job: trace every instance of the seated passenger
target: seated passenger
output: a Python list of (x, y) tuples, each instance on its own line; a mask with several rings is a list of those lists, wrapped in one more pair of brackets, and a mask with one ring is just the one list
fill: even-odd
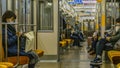
[(80, 45), (80, 41), (84, 41), (84, 39), (82, 33), (79, 31), (74, 31), (74, 29), (73, 29), (71, 34), (71, 38), (74, 40), (73, 45), (74, 46), (83, 47)]
[(90, 56), (91, 55), (95, 54), (96, 49), (96, 45), (98, 41), (98, 33), (96, 32), (93, 33), (92, 42), (91, 44), (92, 46), (88, 52), (90, 52)]
[[(101, 61), (102, 56), (101, 58), (103, 50), (105, 49), (106, 51), (107, 46), (105, 44), (109, 42), (110, 43), (113, 45), (112, 48), (116, 42), (120, 39), (120, 27), (119, 27), (114, 36), (110, 37), (103, 38), (99, 40), (96, 46), (96, 56), (94, 60), (90, 62), (92, 63), (90, 64), (102, 64), (102, 59)], [(120, 24), (120, 18), (116, 19), (116, 22), (119, 24)], [(119, 26), (119, 25), (118, 25), (118, 26)]]
[[(5, 41), (7, 41), (8, 50), (7, 54), (8, 52), (8, 57), (13, 56), (17, 56), (17, 52), (18, 48), (17, 44), (18, 44), (18, 39), (17, 41), (18, 37), (17, 38), (18, 34), (17, 33), (14, 25), (8, 24), (7, 27), (7, 29), (6, 28), (5, 30), (5, 25), (2, 25), (2, 44), (5, 51), (6, 51), (6, 46), (5, 48), (6, 44)], [(38, 60), (38, 56), (35, 55), (33, 56), (34, 55), (28, 52), (27, 54), (24, 50), (25, 49), (20, 48), (20, 52), (19, 55), (22, 56), (28, 56), (30, 60), (30, 62), (28, 66), (30, 68), (34, 68), (34, 67)], [(16, 15), (11, 11), (7, 11), (3, 14), (2, 18), (2, 22), (4, 23), (10, 23), (15, 21), (16, 17)], [(24, 43), (20, 43), (21, 45), (19, 46), (24, 46), (25, 45), (25, 41)], [(7, 34), (7, 38), (6, 40), (5, 37), (6, 39), (5, 35)], [(22, 34), (19, 34), (20, 38)], [(34, 62), (32, 61), (37, 60)], [(6, 33), (6, 29), (7, 31), (7, 33)], [(21, 40), (22, 39), (19, 40), (20, 42)]]
[[(92, 55), (96, 53), (96, 45), (98, 41), (99, 37), (97, 32), (95, 32), (93, 33), (92, 42), (91, 46), (92, 44), (92, 46), (88, 52), (90, 52), (90, 55)], [(110, 36), (108, 33), (108, 32), (103, 33), (106, 35), (104, 36), (105, 38)]]

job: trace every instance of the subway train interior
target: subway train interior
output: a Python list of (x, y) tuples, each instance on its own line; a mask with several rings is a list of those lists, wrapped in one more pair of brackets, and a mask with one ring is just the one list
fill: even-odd
[(0, 68), (120, 68), (120, 0), (0, 0)]

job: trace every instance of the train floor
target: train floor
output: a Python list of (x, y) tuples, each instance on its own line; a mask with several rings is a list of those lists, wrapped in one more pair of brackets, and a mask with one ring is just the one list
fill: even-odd
[[(93, 68), (90, 66), (90, 62), (95, 56), (96, 55), (93, 56), (92, 54), (92, 56), (87, 53), (87, 43), (85, 42), (83, 43), (82, 44), (83, 47), (79, 48), (80, 47), (72, 47), (66, 51), (65, 52), (61, 57), (61, 58), (60, 62), (38, 62), (38, 64), (36, 64), (36, 68)], [(101, 68), (114, 68), (110, 62), (109, 63), (103, 62), (103, 65), (102, 63)]]

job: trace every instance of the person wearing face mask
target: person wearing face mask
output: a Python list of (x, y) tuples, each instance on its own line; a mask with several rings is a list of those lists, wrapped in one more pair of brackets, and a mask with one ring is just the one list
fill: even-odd
[[(113, 44), (112, 45), (111, 47), (114, 47), (115, 43), (120, 39), (120, 26), (118, 25), (119, 28), (118, 29), (116, 33), (114, 33), (116, 34), (110, 37), (109, 36), (105, 38), (100, 39), (97, 44), (96, 47), (96, 56), (94, 60), (90, 62), (92, 63), (90, 63), (91, 65), (98, 64), (102, 64), (102, 59), (101, 61), (102, 55), (103, 50), (110, 50), (112, 48), (109, 47), (108, 49), (107, 45), (104, 44), (109, 43)], [(120, 18), (118, 18), (117, 17), (116, 22), (120, 24)]]
[[(8, 50), (7, 54), (8, 52), (7, 56), (8, 54), (8, 57), (15, 56), (17, 56), (17, 52), (18, 48), (17, 50), (18, 39), (18, 35), (16, 31), (15, 26), (10, 24), (7, 25), (7, 33), (6, 32), (5, 26), (3, 23), (2, 28), (2, 44), (5, 51), (7, 49), (5, 48), (6, 44), (5, 41), (7, 41)], [(16, 16), (13, 12), (8, 10), (8, 11), (5, 12), (2, 17), (2, 22), (5, 23), (11, 23), (12, 22), (13, 24), (14, 20), (15, 22)], [(27, 52), (27, 53), (23, 50), (25, 49), (20, 48), (20, 52), (19, 55), (22, 56), (28, 56), (30, 60), (30, 63), (28, 65), (29, 68), (34, 68), (36, 63), (38, 62), (36, 61), (37, 62), (32, 62), (33, 59), (36, 59), (32, 54)], [(24, 45), (25, 45), (25, 42), (19, 44), (21, 45), (19, 46)], [(7, 34), (7, 40), (4, 38), (6, 38), (5, 35)], [(20, 38), (22, 34), (19, 34), (19, 36)], [(18, 40), (21, 41), (21, 39)]]

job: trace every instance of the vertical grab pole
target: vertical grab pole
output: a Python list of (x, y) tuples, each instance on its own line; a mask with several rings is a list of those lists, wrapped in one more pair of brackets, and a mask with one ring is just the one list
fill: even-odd
[[(38, 9), (39, 11), (38, 6), (39, 6), (38, 3), (39, 5), (38, 0), (36, 0), (36, 3), (34, 0), (34, 7), (37, 7), (33, 9), (35, 10), (34, 13), (34, 20), (36, 27), (35, 31), (36, 29), (36, 40), (35, 38), (36, 42), (35, 41), (36, 44), (36, 49), (38, 49), (38, 27), (37, 23), (38, 25), (39, 16)], [(37, 17), (38, 17), (38, 18), (37, 19)]]
[(5, 60), (8, 61), (7, 57), (8, 55), (7, 56), (8, 52), (8, 48), (7, 43), (8, 45), (7, 41), (8, 43), (7, 37), (8, 39), (7, 32), (7, 24), (5, 24), (5, 49), (6, 47), (5, 54)]
[(98, 22), (99, 15), (98, 13), (101, 12), (98, 10), (100, 10), (99, 6), (100, 6), (98, 2), (96, 5), (97, 10), (96, 17), (96, 30), (98, 33), (99, 27), (98, 23), (99, 21)]
[(20, 46), (19, 33), (19, 25), (16, 23), (14, 23), (10, 25), (14, 25), (17, 26), (16, 33), (17, 31), (16, 35), (17, 33), (17, 63), (13, 66), (16, 67), (18, 66), (20, 61), (20, 56), (19, 58), (20, 54), (19, 56), (20, 50)]
[(105, 26), (105, 2), (107, 1), (103, 0), (102, 0), (101, 5), (102, 9), (102, 13), (101, 22), (101, 37), (104, 38)]
[(20, 61), (20, 56), (19, 58), (20, 54), (19, 56), (20, 48), (19, 35), (19, 30), (20, 32), (19, 27), (19, 25), (17, 24), (22, 21), (20, 21), (21, 17), (20, 18), (21, 14), (20, 16), (21, 8), (20, 7), (21, 1), (22, 0), (15, 0), (16, 6), (16, 13), (18, 16), (17, 21), (18, 23), (16, 24), (15, 24), (17, 28), (16, 31), (18, 36), (17, 37), (17, 42), (18, 40), (17, 45), (17, 64), (13, 66), (16, 67), (18, 66)]
[(37, 50), (38, 49), (37, 40), (37, 26), (38, 25), (34, 24), (33, 25), (34, 31), (33, 29), (34, 33), (34, 50)]
[(19, 34), (19, 25), (17, 25), (17, 29), (18, 35), (17, 42), (18, 40), (18, 49), (17, 53), (18, 51), (17, 56), (17, 60), (18, 60), (16, 65), (18, 65), (20, 61), (20, 56), (19, 58), (20, 54), (19, 56), (20, 50), (20, 45)]
[[(114, 11), (111, 11), (111, 15), (112, 19), (111, 17), (112, 21), (111, 19), (112, 25), (112, 30), (114, 34), (114, 21), (113, 23), (114, 19), (113, 14)], [(111, 9), (113, 10), (113, 2), (115, 1), (111, 0), (111, 7), (112, 5)]]
[(115, 30), (116, 24), (116, 18), (117, 10), (116, 6), (117, 8), (116, 4), (116, 0), (114, 0), (114, 4), (113, 5), (115, 6), (113, 6), (116, 11), (113, 11), (115, 15), (113, 15), (114, 19), (114, 30), (115, 32), (113, 33), (116, 33), (116, 28)]
[(0, 52), (1, 56), (0, 57), (0, 61), (2, 61), (3, 54), (2, 51), (3, 53), (2, 48), (2, 23), (1, 25), (2, 19), (1, 20), (2, 16), (2, 3), (1, 5), (2, 1), (0, 0)]

